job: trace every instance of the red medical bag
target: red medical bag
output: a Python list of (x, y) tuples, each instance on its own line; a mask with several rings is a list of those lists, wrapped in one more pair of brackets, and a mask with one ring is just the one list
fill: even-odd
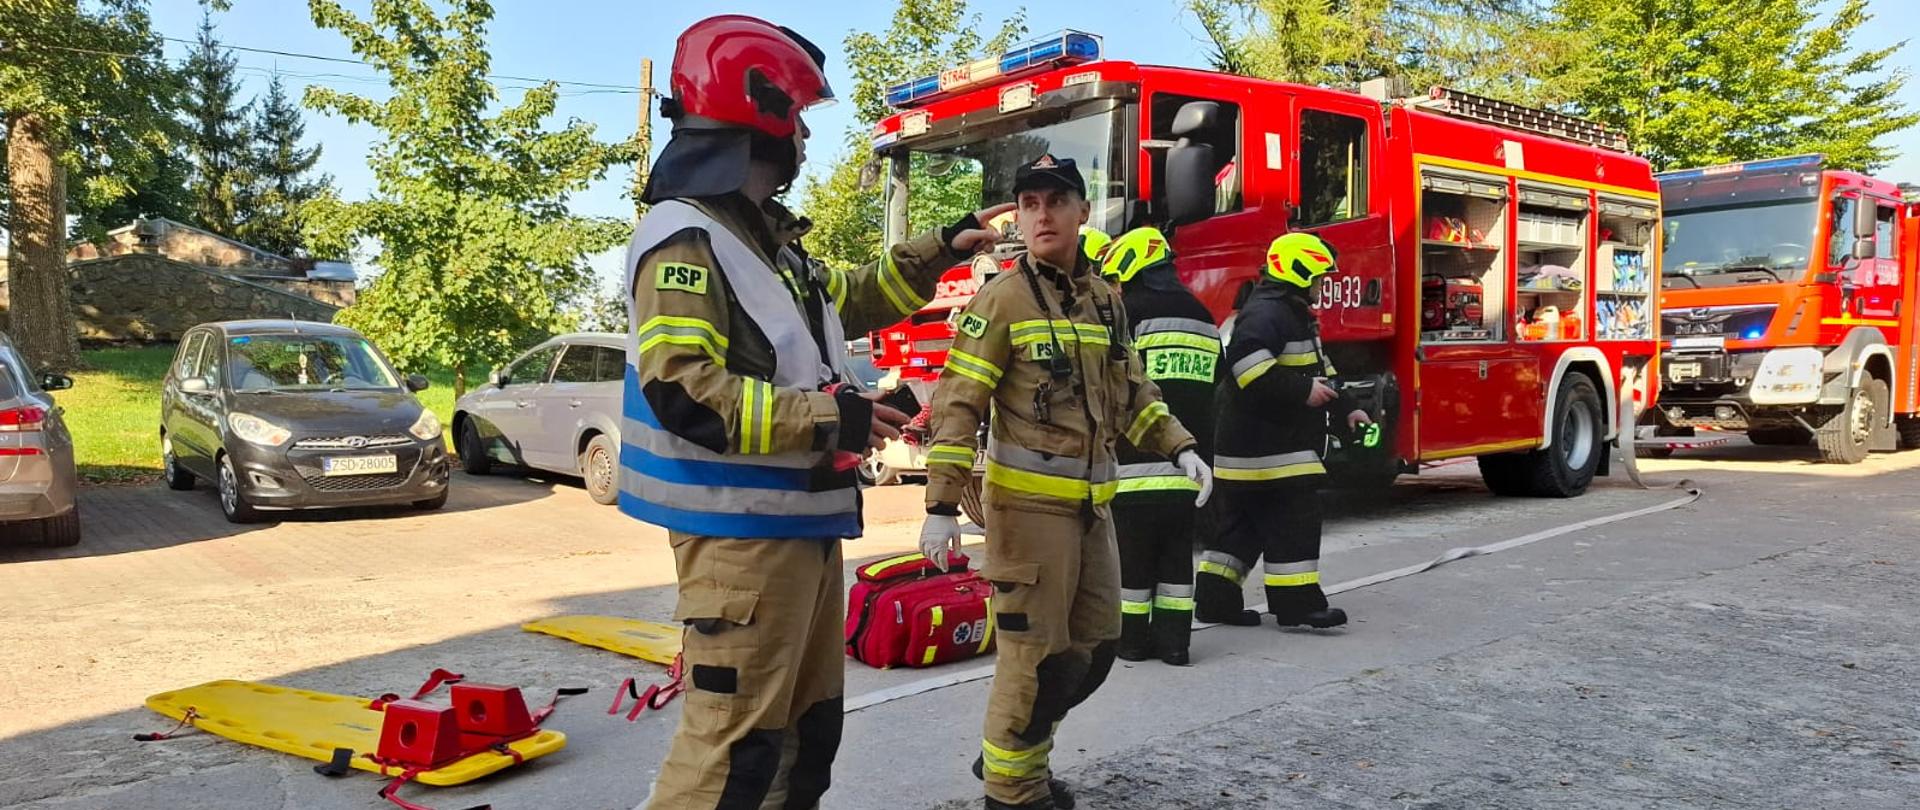
[(859, 569), (849, 596), (845, 634), (848, 656), (876, 668), (925, 667), (984, 654), (992, 649), (991, 585), (969, 569), (966, 555), (951, 553), (948, 572), (942, 573), (928, 559), (917, 553), (871, 563)]

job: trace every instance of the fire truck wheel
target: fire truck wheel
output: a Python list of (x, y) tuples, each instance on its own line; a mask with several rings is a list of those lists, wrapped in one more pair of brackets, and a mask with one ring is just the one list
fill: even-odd
[(1595, 477), (1604, 449), (1605, 410), (1592, 380), (1584, 374), (1568, 373), (1560, 382), (1552, 421), (1553, 443), (1549, 448), (1518, 454), (1504, 454), (1479, 457), (1482, 477), (1496, 494), (1567, 498), (1582, 495)]
[(1815, 435), (1823, 460), (1829, 463), (1854, 464), (1864, 461), (1869, 452), (1875, 421), (1884, 418), (1889, 397), (1888, 385), (1881, 379), (1868, 378), (1851, 392), (1847, 402), (1840, 412), (1820, 426)]
[(1528, 482), (1530, 454), (1503, 453), (1477, 457), (1479, 469), (1486, 486), (1496, 495), (1507, 496), (1521, 496), (1529, 494)]
[(1899, 448), (1904, 449), (1920, 449), (1920, 417), (1897, 417), (1896, 426), (1899, 436)]
[(971, 478), (968, 485), (963, 491), (960, 505), (963, 512), (975, 525), (983, 529), (987, 527), (985, 509), (982, 501), (984, 482), (982, 473), (975, 473)]

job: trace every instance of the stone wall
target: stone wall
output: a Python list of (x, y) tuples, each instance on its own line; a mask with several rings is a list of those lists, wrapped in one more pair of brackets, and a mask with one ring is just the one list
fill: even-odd
[(290, 292), (155, 255), (133, 254), (70, 264), (75, 318), (82, 341), (164, 342), (177, 340), (187, 329), (205, 322), (245, 319), (289, 319), (330, 322), (339, 308)]
[[(243, 275), (270, 275), (303, 278), (307, 269), (298, 262), (203, 230), (164, 219), (154, 219), (145, 222), (146, 234), (142, 235), (142, 226), (118, 229), (110, 233), (102, 243), (77, 243), (68, 252), (69, 262), (76, 262), (143, 253), (154, 253), (181, 262), (233, 272)], [(143, 247), (140, 242), (147, 238), (151, 243)]]
[(357, 294), (355, 283), (351, 281), (312, 278), (294, 279), (260, 276), (246, 276), (245, 280), (252, 281), (281, 291), (304, 296), (338, 308), (350, 307), (355, 303)]

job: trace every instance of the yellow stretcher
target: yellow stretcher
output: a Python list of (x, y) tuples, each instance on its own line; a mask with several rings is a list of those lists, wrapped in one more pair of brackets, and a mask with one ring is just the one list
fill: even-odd
[[(194, 727), (232, 740), (322, 762), (331, 762), (336, 749), (345, 748), (359, 754), (372, 754), (378, 749), (384, 713), (367, 707), (372, 699), (323, 693), (254, 682), (222, 680), (148, 697), (146, 707), (175, 720), (184, 720), (191, 709)], [(517, 758), (488, 750), (415, 775), (414, 780), (428, 785), (443, 786), (468, 782), (516, 764)], [(565, 734), (542, 729), (531, 736), (507, 744), (523, 761), (552, 753), (565, 747)], [(402, 768), (381, 765), (364, 756), (354, 756), (350, 767), (389, 776), (398, 776)]]
[(672, 665), (681, 651), (682, 628), (674, 625), (613, 616), (587, 615), (566, 615), (547, 618), (523, 624), (522, 630), (556, 636), (590, 646), (664, 665)]

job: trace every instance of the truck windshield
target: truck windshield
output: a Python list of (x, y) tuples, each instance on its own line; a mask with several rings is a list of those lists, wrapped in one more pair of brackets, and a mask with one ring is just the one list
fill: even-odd
[[(1086, 183), (1091, 210), (1089, 224), (1112, 233), (1120, 229), (1128, 186), (1125, 178), (1123, 118), (1120, 108), (1089, 105), (1080, 114), (1035, 127), (1031, 121), (971, 128), (949, 139), (912, 145), (906, 153), (894, 152), (893, 160), (906, 160), (906, 235), (946, 225), (968, 212), (1010, 200), (1015, 170), (1047, 154), (1076, 161)], [(889, 197), (888, 209), (895, 212), (903, 201)]]
[(1769, 200), (1757, 203), (1664, 211), (1663, 220), (1663, 286), (1676, 289), (1762, 281), (1793, 281), (1809, 266), (1816, 229), (1816, 199)]

